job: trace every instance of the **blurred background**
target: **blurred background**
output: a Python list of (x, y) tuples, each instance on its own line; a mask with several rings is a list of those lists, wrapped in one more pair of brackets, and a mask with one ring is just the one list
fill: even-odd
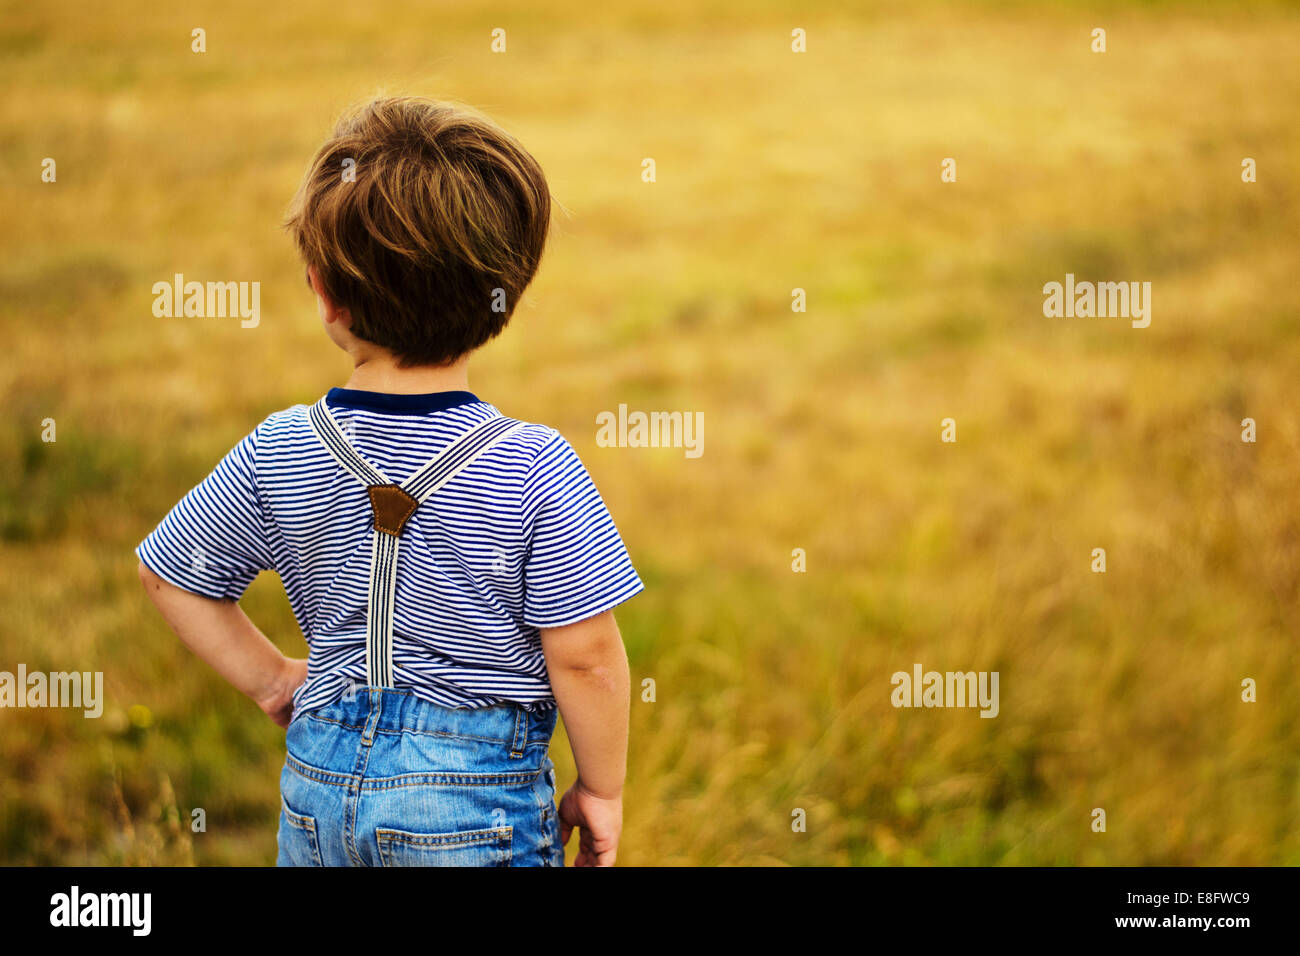
[[(0, 709), (0, 864), (271, 864), (284, 733), (184, 649), (142, 595), (131, 549), (265, 415), (343, 383), (350, 368), (324, 337), (280, 218), (309, 159), (344, 106), (379, 92), (412, 92), (467, 102), (496, 118), (539, 158), (562, 207), (540, 275), (507, 331), (472, 364), (471, 388), (509, 415), (558, 427), (581, 453), (615, 517), (648, 589), (619, 610), (635, 684), (623, 864), (1300, 864), (1300, 697), (1294, 692), (1300, 575), (1297, 224), (1300, 17), (1293, 6), (1249, 3), (790, 3), (695, 0), (625, 3), (24, 3), (0, 2), (0, 218), (0, 396), (0, 669), (103, 671), (106, 712)], [(892, 708), (890, 674), (928, 669), (999, 671), (1001, 714)], [(597, 446), (595, 415), (619, 407), (704, 412), (704, 453)], [(1076, 278), (1152, 282), (1152, 321), (1044, 318), (1042, 285)], [(261, 321), (154, 317), (152, 284), (186, 278), (261, 282)], [(277, 577), (262, 575), (243, 607), (288, 654), (306, 652)], [(574, 772), (561, 734), (553, 750), (564, 787)], [(943, 158), (957, 159), (957, 183), (939, 181)], [(1258, 183), (1241, 182), (1242, 158), (1257, 160)], [(1258, 443), (1241, 442), (1244, 417), (1258, 421)], [(1107, 573), (1092, 573), (1092, 548), (1106, 548)], [(41, 182), (43, 158), (57, 160), (57, 183)], [(1242, 679), (1257, 681), (1258, 702), (1241, 702)], [(957, 443), (939, 441), (946, 417), (957, 421)], [(206, 53), (190, 52), (193, 28), (206, 30)], [(793, 29), (806, 30), (807, 53), (791, 52)], [(1092, 832), (1092, 809), (1106, 809), (1107, 832)], [(492, 29), (506, 30), (506, 53), (492, 53)], [(807, 312), (791, 312), (794, 288), (806, 290)], [(1107, 30), (1107, 52), (1091, 52), (1096, 27)]]

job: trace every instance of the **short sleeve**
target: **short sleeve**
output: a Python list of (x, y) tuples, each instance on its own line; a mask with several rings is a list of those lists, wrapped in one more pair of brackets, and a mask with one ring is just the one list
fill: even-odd
[(190, 592), (213, 598), (239, 599), (260, 571), (272, 567), (265, 509), (257, 489), (255, 464), (257, 432), (253, 432), (234, 447), (199, 485), (192, 489), (134, 551), (141, 561), (163, 579)]
[(573, 447), (557, 431), (538, 454), (525, 479), (522, 500), (524, 535), (530, 546), (524, 569), (524, 622), (531, 627), (548, 628), (571, 624), (611, 609), (644, 589), (611, 517), (590, 476)]

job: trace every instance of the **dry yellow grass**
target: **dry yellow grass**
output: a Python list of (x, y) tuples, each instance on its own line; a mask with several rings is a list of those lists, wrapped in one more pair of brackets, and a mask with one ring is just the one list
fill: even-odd
[[(0, 305), (7, 356), (0, 368), (0, 669), (103, 670), (109, 704), (98, 722), (57, 710), (0, 712), (0, 863), (266, 863), (272, 861), (282, 734), (178, 645), (138, 591), (131, 549), (179, 496), (268, 411), (315, 397), (347, 373), (321, 333), (279, 217), (312, 151), (342, 106), (382, 88), (446, 96), (493, 114), (538, 155), (564, 207), (540, 277), (509, 331), (476, 360), (471, 384), (508, 414), (560, 427), (589, 463), (649, 588), (620, 612), (636, 682), (655, 680), (657, 702), (634, 701), (624, 863), (1294, 864), (1300, 861), (1300, 704), (1294, 691), (1300, 527), (1296, 253), (1300, 20), (1284, 6), (889, 4), (856, 15), (836, 4), (624, 4), (392, 5), (208, 3), (191, 10), (4, 2), (0, 33), (7, 92), (0, 106)], [(936, 670), (999, 670), (1001, 715), (893, 709), (889, 675), (919, 662)], [(1043, 318), (1041, 286), (1065, 275), (1153, 282), (1153, 324)], [(262, 324), (152, 317), (150, 286), (175, 274), (262, 282)], [(704, 412), (705, 454), (596, 447), (594, 417), (619, 405)], [(276, 578), (262, 576), (244, 606), (286, 651), (304, 647)], [(1107, 548), (1108, 573), (1089, 573), (1092, 548)], [(808, 53), (789, 52), (791, 28), (808, 30)], [(958, 159), (958, 183), (939, 183), (944, 156)], [(1094, 26), (1108, 29), (1108, 53), (1088, 51)], [(958, 420), (958, 443), (939, 443), (942, 418)], [(489, 52), (491, 28), (507, 29), (507, 54)], [(1240, 182), (1243, 156), (1258, 160), (1259, 182)], [(58, 183), (39, 181), (44, 156), (57, 158)], [(189, 52), (194, 26), (207, 29), (207, 54)], [(1246, 416), (1258, 420), (1258, 444), (1238, 440)], [(807, 549), (808, 573), (791, 573), (791, 549)], [(790, 312), (792, 288), (808, 290), (808, 312)], [(1258, 681), (1258, 703), (1239, 701), (1244, 677)], [(43, 418), (57, 419), (57, 443), (39, 441)], [(1090, 831), (1092, 808), (1107, 809), (1107, 833)], [(645, 156), (657, 159), (657, 183), (639, 180)], [(207, 832), (189, 832), (194, 807), (206, 809)], [(807, 811), (807, 833), (791, 832), (793, 809)], [(557, 740), (562, 781), (573, 769)]]

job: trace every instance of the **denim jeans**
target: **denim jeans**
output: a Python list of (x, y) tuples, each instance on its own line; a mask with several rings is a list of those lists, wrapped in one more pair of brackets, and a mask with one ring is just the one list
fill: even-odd
[(514, 705), (465, 710), (442, 707), (400, 690), (371, 687), (357, 689), (355, 696), (296, 716), (286, 731), (287, 758), (282, 773), (277, 866), (564, 866), (555, 799), (555, 773), (547, 750), (556, 719), (556, 710), (531, 713)]

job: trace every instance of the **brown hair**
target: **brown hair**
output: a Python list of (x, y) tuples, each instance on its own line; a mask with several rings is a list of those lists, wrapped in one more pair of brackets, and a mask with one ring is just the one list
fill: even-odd
[[(314, 267), (324, 291), (335, 304), (350, 310), (353, 334), (392, 351), (403, 365), (446, 364), (485, 343), (502, 330), (539, 265), (550, 219), (550, 194), (540, 165), (516, 140), (487, 119), (461, 107), (413, 96), (376, 99), (348, 112), (316, 154), (284, 221), (308, 267)], [(354, 160), (355, 182), (345, 179), (346, 159)]]

